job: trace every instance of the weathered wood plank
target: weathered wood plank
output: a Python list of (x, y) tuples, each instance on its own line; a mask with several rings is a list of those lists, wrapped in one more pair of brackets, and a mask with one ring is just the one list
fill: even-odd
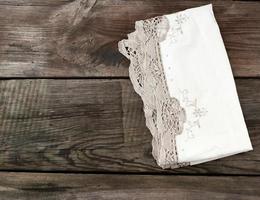
[[(151, 136), (145, 125), (142, 109), (142, 102), (138, 95), (134, 92), (129, 79), (115, 80), (98, 79), (66, 80), (38, 79), (40, 80), (0, 80), (0, 170), (80, 171), (132, 172), (163, 172), (155, 163), (151, 154)], [(260, 79), (239, 79), (237, 82), (238, 90), (247, 124), (253, 144), (254, 151), (195, 166), (164, 172), (171, 173), (201, 173), (206, 174), (210, 173), (223, 174), (260, 174)]]
[(14, 0), (0, 0), (0, 77), (66, 77), (71, 76), (75, 77), (104, 76), (128, 76), (128, 62), (117, 50), (117, 42), (127, 36), (125, 35), (134, 29), (134, 21), (155, 16), (178, 11), (191, 7), (202, 5), (213, 2), (217, 20), (221, 28), (235, 76), (251, 77), (260, 75), (260, 3), (256, 1), (247, 2), (235, 1), (214, 1), (200, 0), (196, 1), (186, 0), (163, 0), (152, 0), (148, 1), (142, 0), (134, 0), (130, 1), (120, 0), (102, 0), (98, 1), (92, 0), (50, 0), (46, 1), (36, 0), (26, 0), (22, 1)]
[(164, 199), (206, 200), (210, 199), (251, 200), (255, 200), (260, 198), (260, 193), (259, 189), (260, 181), (259, 177), (238, 177), (230, 176), (225, 177), (203, 176), (164, 176), (138, 175), (101, 175), (67, 174), (47, 174), (35, 173), (31, 174), (25, 173), (0, 173), (0, 191), (1, 195), (0, 199), (5, 199), (12, 200), (16, 199), (23, 200), (32, 200), (37, 199), (42, 200), (46, 199), (51, 200), (67, 200), (71, 199), (76, 200), (112, 199), (125, 199), (129, 200), (134, 199), (147, 199), (151, 200)]

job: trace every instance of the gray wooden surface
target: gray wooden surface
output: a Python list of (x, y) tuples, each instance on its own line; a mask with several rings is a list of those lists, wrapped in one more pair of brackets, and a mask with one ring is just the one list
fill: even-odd
[(117, 42), (134, 29), (134, 22), (138, 20), (178, 11), (188, 8), (203, 5), (212, 2), (214, 7), (216, 18), (219, 23), (230, 58), (235, 76), (260, 76), (260, 11), (259, 2), (255, 1), (245, 2), (240, 1), (222, 0), (218, 1), (194, 0), (185, 1), (181, 0), (131, 0), (127, 1), (123, 0), (22, 0), (0, 0), (0, 76), (7, 77), (67, 77), (116, 76), (128, 76), (128, 61), (117, 51)]
[(151, 135), (145, 125), (144, 115), (142, 109), (143, 105), (139, 96), (135, 93), (129, 80), (125, 79), (107, 80), (96, 79), (80, 80), (76, 79), (60, 80), (46, 79), (42, 80), (0, 80), (1, 99), (0, 114), (0, 157), (1, 161), (0, 170), (15, 170), (71, 171), (90, 172), (94, 171), (119, 172), (151, 172), (215, 174), (255, 174), (260, 175), (260, 136), (259, 132), (260, 124), (260, 80), (254, 79), (238, 79), (236, 82), (239, 96), (254, 147), (254, 151), (199, 165), (172, 170), (161, 170), (155, 163), (151, 153)]
[(33, 200), (37, 199), (56, 200), (90, 200), (88, 199), (101, 200), (107, 199), (110, 200), (120, 199), (135, 200), (141, 200), (145, 199), (154, 200), (174, 199), (179, 200), (184, 199), (205, 200), (214, 199), (223, 200), (221, 199), (236, 200), (252, 200), (259, 199), (260, 193), (259, 189), (260, 181), (257, 177), (225, 176), (226, 177), (206, 176), (164, 176), (160, 175), (156, 176), (152, 175), (118, 175), (96, 174), (89, 175), (75, 174), (63, 175), (65, 174), (17, 173), (0, 173), (0, 190), (1, 194), (0, 199), (6, 199)]
[[(260, 199), (259, 189), (260, 173), (260, 25), (260, 1), (250, 1), (162, 0), (36, 0), (0, 0), (0, 200), (27, 199), (51, 200), (106, 199), (254, 199)], [(254, 151), (225, 158), (199, 165), (172, 170), (161, 170), (155, 163), (151, 154), (151, 136), (145, 125), (141, 99), (134, 91), (128, 77), (128, 61), (117, 51), (117, 42), (134, 29), (134, 21), (173, 12), (205, 4), (213, 2), (214, 9), (228, 53), (232, 67), (242, 108), (249, 131)]]

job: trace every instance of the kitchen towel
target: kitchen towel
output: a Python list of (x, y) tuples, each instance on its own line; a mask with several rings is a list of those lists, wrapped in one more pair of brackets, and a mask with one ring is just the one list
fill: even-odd
[(158, 165), (164, 168), (174, 168), (201, 163), (235, 154), (252, 150), (252, 147), (240, 105), (229, 61), (220, 32), (219, 28), (214, 16), (212, 5), (208, 5), (189, 9), (175, 13), (135, 22), (135, 32), (128, 34), (128, 38), (119, 42), (119, 51), (130, 60), (129, 75), (134, 88), (143, 100), (146, 123), (153, 137), (152, 143), (153, 149), (152, 153)]

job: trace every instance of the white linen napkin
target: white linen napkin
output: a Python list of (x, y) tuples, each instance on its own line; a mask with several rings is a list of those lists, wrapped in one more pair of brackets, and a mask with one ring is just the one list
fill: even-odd
[(175, 168), (183, 166), (196, 164), (251, 150), (252, 147), (239, 102), (230, 65), (220, 32), (212, 10), (212, 4), (190, 9), (179, 12), (136, 22), (135, 32), (128, 34), (128, 39), (119, 42), (119, 51), (130, 60), (129, 75), (135, 90), (143, 99), (146, 124), (153, 136), (153, 155), (159, 165), (163, 168)]

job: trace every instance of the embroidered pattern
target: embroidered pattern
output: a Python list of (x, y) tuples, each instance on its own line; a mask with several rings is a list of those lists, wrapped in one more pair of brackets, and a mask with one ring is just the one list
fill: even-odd
[(176, 16), (171, 25), (171, 28), (169, 30), (168, 35), (170, 39), (170, 42), (173, 43), (177, 42), (177, 41), (179, 38), (183, 33), (183, 27), (182, 25), (186, 22), (188, 21), (189, 17), (184, 13), (177, 13)]
[(208, 111), (203, 107), (199, 107), (198, 104), (198, 100), (196, 99), (192, 99), (189, 94), (188, 90), (184, 89), (179, 91), (181, 95), (180, 101), (182, 105), (186, 108), (186, 112), (188, 116), (188, 109), (189, 111), (189, 117), (187, 117), (187, 119), (186, 124), (184, 129), (187, 134), (189, 138), (194, 138), (193, 131), (194, 128), (200, 128), (200, 121), (202, 117), (206, 116), (206, 115)]

